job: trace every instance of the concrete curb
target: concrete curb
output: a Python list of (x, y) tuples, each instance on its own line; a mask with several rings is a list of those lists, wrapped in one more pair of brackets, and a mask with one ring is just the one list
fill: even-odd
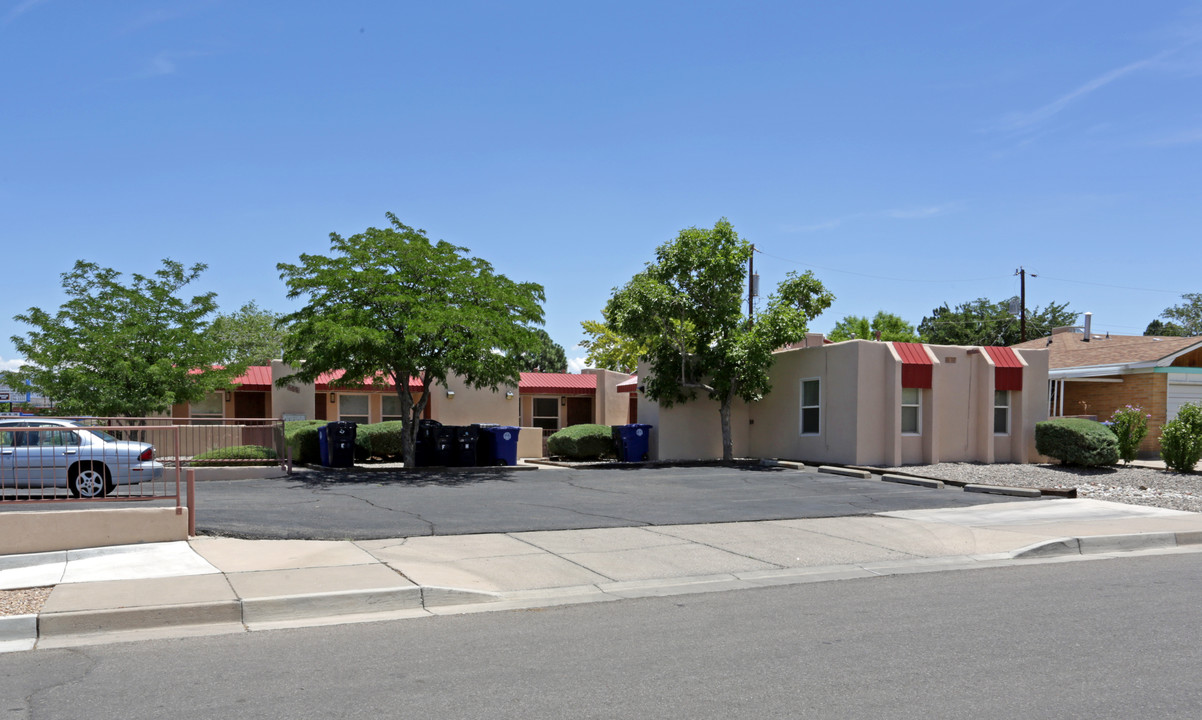
[(0, 652), (27, 649), (32, 649), (38, 637), (38, 616), (33, 614), (0, 617)]
[(182, 625), (242, 624), (242, 605), (237, 599), (189, 604), (88, 610), (41, 614), (38, 619), (38, 639), (52, 638), (70, 635), (89, 635), (119, 631), (151, 629)]
[(934, 489), (942, 489), (946, 486), (943, 481), (909, 476), (904, 476), (892, 474), (885, 474), (881, 476), (881, 480), (887, 482), (906, 484)]
[(1041, 497), (1042, 493), (1039, 489), (1000, 486), (976, 484), (967, 484), (962, 487), (965, 492), (973, 492), (987, 494), (994, 494), (1018, 497), (1033, 498)]
[(871, 479), (873, 474), (868, 471), (848, 468), (830, 466), (819, 466), (816, 472), (823, 473), (832, 474), (863, 479)]
[(1102, 554), (1165, 549), (1202, 544), (1202, 532), (1150, 532), (1137, 534), (1071, 537), (1062, 538), (1041, 542), (1015, 551), (1009, 555), (1016, 559), (1038, 558), (1074, 555)]

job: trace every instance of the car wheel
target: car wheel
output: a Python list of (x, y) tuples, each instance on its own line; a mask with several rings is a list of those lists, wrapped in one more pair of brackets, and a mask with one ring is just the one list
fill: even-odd
[(78, 498), (82, 497), (86, 498), (103, 497), (111, 493), (114, 487), (107, 469), (103, 464), (93, 463), (75, 465), (70, 472), (68, 486), (72, 496)]

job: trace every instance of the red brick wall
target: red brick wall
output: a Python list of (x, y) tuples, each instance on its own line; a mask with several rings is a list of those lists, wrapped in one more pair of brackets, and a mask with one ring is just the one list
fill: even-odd
[(1148, 434), (1140, 447), (1140, 455), (1156, 456), (1159, 452), (1159, 436), (1166, 419), (1167, 376), (1158, 372), (1121, 376), (1122, 383), (1104, 382), (1065, 382), (1064, 415), (1096, 415), (1100, 422), (1108, 420), (1115, 410), (1129, 405), (1141, 407), (1152, 416), (1148, 423)]

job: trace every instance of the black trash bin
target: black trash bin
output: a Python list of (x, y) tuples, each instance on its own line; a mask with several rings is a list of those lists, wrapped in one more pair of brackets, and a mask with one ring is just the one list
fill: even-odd
[(328, 452), (328, 467), (352, 467), (354, 463), (355, 440), (357, 432), (357, 424), (352, 422), (337, 421), (325, 424), (326, 434), (326, 445)]
[(419, 423), (416, 440), (415, 459), (415, 467), (427, 467), (439, 465), (435, 460), (438, 453), (437, 449), (438, 441), (438, 431), (442, 426), (440, 422), (430, 419), (421, 419)]
[(455, 426), (453, 444), (451, 451), (450, 465), (460, 467), (474, 467), (477, 463), (477, 449), (479, 433), (477, 427), (467, 426)]
[(612, 436), (614, 440), (617, 459), (622, 462), (634, 462), (647, 460), (649, 451), (649, 434), (652, 426), (648, 424), (635, 424), (612, 426)]
[(517, 448), (520, 427), (493, 425), (479, 425), (479, 432), (477, 460), (480, 465), (493, 465), (512, 466), (517, 464)]

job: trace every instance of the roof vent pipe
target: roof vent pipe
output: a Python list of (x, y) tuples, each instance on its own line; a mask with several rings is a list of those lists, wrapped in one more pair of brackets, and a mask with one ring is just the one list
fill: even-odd
[(1091, 338), (1091, 330), (1092, 312), (1084, 312), (1084, 335), (1083, 342), (1089, 342)]

